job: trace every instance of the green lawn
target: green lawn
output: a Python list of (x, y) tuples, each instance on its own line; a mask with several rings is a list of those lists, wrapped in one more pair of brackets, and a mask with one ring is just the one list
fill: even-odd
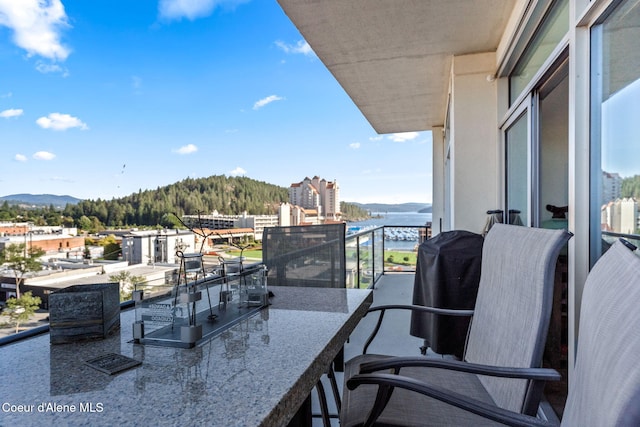
[[(260, 249), (256, 249), (250, 250), (248, 249), (243, 252), (243, 256), (247, 258), (254, 259), (262, 259), (262, 250)], [(233, 249), (235, 250), (229, 250), (225, 252), (230, 255), (235, 257), (239, 257), (240, 255), (241, 250), (237, 250)]]
[[(385, 251), (384, 258), (385, 265), (408, 265), (415, 266), (417, 261), (417, 253), (412, 251)], [(243, 252), (243, 256), (249, 259), (262, 259), (262, 249), (248, 249)], [(236, 257), (240, 256), (240, 250), (232, 249), (225, 252), (232, 257)], [(389, 257), (393, 257), (393, 262), (388, 261)], [(351, 253), (355, 255), (355, 252)]]
[[(385, 264), (411, 265), (415, 266), (417, 262), (417, 252), (399, 251), (384, 251), (384, 258)], [(389, 257), (393, 257), (393, 261), (389, 262)]]

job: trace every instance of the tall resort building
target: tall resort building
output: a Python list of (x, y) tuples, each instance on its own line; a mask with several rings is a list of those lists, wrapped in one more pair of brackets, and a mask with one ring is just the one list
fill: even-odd
[[(567, 227), (574, 235), (565, 250), (569, 379), (571, 383), (583, 286), (589, 270), (618, 235), (607, 230), (602, 209), (612, 200), (603, 200), (605, 195), (627, 200), (620, 204), (620, 222), (634, 223), (636, 204), (628, 199), (637, 195), (617, 194), (617, 175), (624, 181), (640, 173), (640, 0), (442, 0), (397, 2), (382, 0), (320, 1), (278, 0), (284, 11), (377, 133), (384, 134), (414, 131), (431, 131), (434, 152), (425, 169), (432, 174), (433, 234), (458, 228), (482, 233), (489, 210), (516, 211), (525, 227)], [(553, 218), (546, 205), (569, 208), (565, 218)], [(624, 236), (632, 243), (640, 244), (640, 236), (627, 225)], [(503, 222), (517, 216), (504, 215)]]
[(340, 192), (337, 180), (330, 182), (316, 176), (311, 179), (306, 177), (300, 182), (291, 184), (289, 188), (289, 202), (291, 205), (298, 206), (305, 209), (314, 209), (318, 211), (318, 215), (329, 220), (336, 220), (340, 219)]

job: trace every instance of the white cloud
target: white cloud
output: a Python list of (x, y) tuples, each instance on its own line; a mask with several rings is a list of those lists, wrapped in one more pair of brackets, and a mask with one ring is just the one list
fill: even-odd
[(193, 20), (211, 15), (215, 8), (223, 5), (232, 8), (240, 4), (247, 2), (249, 0), (160, 0), (159, 5), (159, 17), (169, 20), (186, 18), (193, 21)]
[(79, 128), (83, 130), (87, 130), (89, 128), (86, 124), (76, 117), (71, 116), (68, 114), (55, 113), (51, 113), (46, 117), (41, 117), (35, 121), (39, 126), (45, 129), (50, 129), (58, 131), (61, 130), (66, 130), (70, 128)]
[(294, 45), (288, 44), (279, 40), (275, 42), (275, 45), (283, 51), (288, 54), (302, 54), (308, 56), (315, 56), (314, 52), (308, 43), (304, 40), (300, 40)]
[(54, 154), (49, 152), (43, 151), (39, 151), (33, 154), (33, 158), (37, 160), (45, 160), (47, 161), (52, 160), (57, 156)]
[(379, 136), (371, 137), (368, 139), (371, 141), (379, 141), (383, 139), (383, 136), (381, 135), (377, 135)]
[(0, 0), (0, 25), (4, 26), (13, 30), (13, 40), (16, 45), (27, 51), (29, 56), (37, 55), (54, 60), (64, 61), (71, 51), (60, 42), (60, 35), (62, 30), (69, 27), (66, 14), (61, 0)]
[(12, 96), (12, 92), (8, 92), (8, 93), (0, 95), (0, 98), (8, 98)]
[(76, 182), (75, 180), (70, 178), (58, 176), (54, 176), (49, 179), (52, 181), (63, 182), (68, 183), (72, 183)]
[(0, 113), (0, 117), (3, 118), (8, 118), (21, 116), (23, 114), (23, 110), (21, 109), (9, 109), (1, 112)]
[(285, 99), (281, 97), (276, 95), (271, 95), (267, 97), (259, 100), (260, 101), (255, 102), (253, 108), (255, 110), (257, 110), (267, 105), (268, 104), (277, 101)]
[(56, 64), (48, 64), (41, 61), (37, 61), (36, 66), (36, 70), (43, 74), (54, 73), (60, 73), (64, 77), (68, 77), (69, 75), (68, 69), (60, 66)]
[(235, 169), (229, 172), (229, 175), (234, 176), (245, 175), (247, 171), (240, 167), (236, 167)]
[(174, 150), (176, 153), (184, 155), (186, 154), (190, 154), (198, 151), (198, 147), (196, 145), (192, 144), (188, 144), (184, 146), (183, 146), (176, 150)]
[(404, 142), (415, 139), (419, 136), (419, 132), (407, 132), (403, 133), (396, 133), (392, 134), (387, 138), (395, 142)]
[(21, 154), (16, 154), (15, 156), (15, 160), (21, 162), (25, 162), (27, 161), (27, 157), (25, 155)]
[(357, 142), (349, 144), (349, 147), (353, 149), (359, 149), (361, 145), (359, 142)]

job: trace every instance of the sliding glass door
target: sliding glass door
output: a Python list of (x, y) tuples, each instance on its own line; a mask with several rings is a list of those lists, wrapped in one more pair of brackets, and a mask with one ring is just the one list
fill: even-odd
[(530, 114), (527, 99), (513, 115), (514, 119), (507, 123), (504, 134), (505, 148), (505, 168), (506, 202), (505, 222), (518, 225), (529, 225), (531, 192), (530, 178), (531, 174), (530, 147)]

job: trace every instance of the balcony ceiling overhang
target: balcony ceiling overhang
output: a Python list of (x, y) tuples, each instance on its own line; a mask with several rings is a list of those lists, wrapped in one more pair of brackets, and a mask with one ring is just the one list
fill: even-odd
[(278, 0), (282, 8), (321, 60), (337, 80), (376, 131), (380, 134), (426, 130), (444, 123), (452, 56), (496, 51), (516, 1), (506, 0)]

